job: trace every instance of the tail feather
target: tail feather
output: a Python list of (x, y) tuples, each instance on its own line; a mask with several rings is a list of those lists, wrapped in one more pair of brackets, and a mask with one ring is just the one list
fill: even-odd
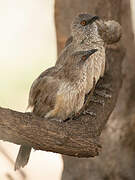
[(21, 168), (22, 166), (22, 168), (26, 165), (27, 165), (30, 155), (31, 151), (32, 148), (28, 146), (21, 146), (19, 150), (19, 152), (17, 156), (14, 169), (16, 170)]

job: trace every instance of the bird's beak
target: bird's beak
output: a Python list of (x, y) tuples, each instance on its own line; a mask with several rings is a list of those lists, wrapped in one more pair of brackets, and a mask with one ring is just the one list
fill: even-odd
[(99, 20), (99, 16), (95, 16), (93, 17), (87, 21), (87, 24), (91, 24), (97, 20)]
[(87, 56), (86, 54), (88, 60), (89, 57), (90, 56), (99, 50), (97, 49), (92, 49), (87, 51)]

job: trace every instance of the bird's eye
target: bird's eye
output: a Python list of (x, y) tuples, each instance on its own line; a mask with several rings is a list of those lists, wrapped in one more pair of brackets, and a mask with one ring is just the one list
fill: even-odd
[(83, 22), (82, 20), (80, 24), (83, 26), (87, 25), (87, 24), (86, 20), (83, 20)]
[(83, 56), (82, 57), (81, 59), (83, 60), (83, 61), (87, 59), (87, 56), (85, 55)]

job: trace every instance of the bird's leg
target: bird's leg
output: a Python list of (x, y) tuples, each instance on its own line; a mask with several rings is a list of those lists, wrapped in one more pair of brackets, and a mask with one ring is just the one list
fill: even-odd
[(111, 89), (110, 84), (106, 83), (108, 84), (103, 83), (103, 79), (102, 77), (98, 83), (97, 82), (97, 87), (94, 93), (99, 96), (103, 97), (104, 98), (111, 98), (111, 94), (106, 92), (106, 91), (113, 92), (112, 87)]
[(105, 66), (105, 71), (102, 75), (100, 79), (101, 80), (97, 82), (97, 88), (99, 89), (103, 89), (108, 91), (113, 92), (112, 88), (110, 87), (110, 83), (106, 83), (102, 82), (104, 81), (104, 76), (108, 74), (109, 69), (110, 69), (108, 61), (106, 61)]

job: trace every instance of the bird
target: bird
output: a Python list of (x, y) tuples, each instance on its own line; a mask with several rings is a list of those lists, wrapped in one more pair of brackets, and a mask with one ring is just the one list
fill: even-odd
[(64, 64), (67, 59), (63, 57), (65, 57), (74, 52), (74, 51), (78, 51), (92, 49), (98, 49), (98, 51), (92, 56), (91, 61), (87, 61), (88, 64), (87, 69), (87, 83), (86, 92), (84, 93), (88, 94), (91, 90), (93, 87), (93, 79), (95, 79), (95, 83), (97, 83), (100, 78), (104, 76), (105, 71), (106, 59), (105, 51), (106, 47), (107, 44), (111, 44), (116, 42), (120, 40), (121, 34), (121, 28), (119, 24), (115, 21), (105, 21), (101, 20), (98, 16), (94, 16), (87, 13), (81, 13), (74, 18), (72, 23), (71, 26), (71, 35), (68, 39), (65, 44), (65, 46), (56, 62), (56, 65), (61, 66)]
[[(78, 51), (74, 52), (65, 58), (67, 58), (64, 65), (60, 67), (59, 66), (55, 66), (48, 69), (42, 73), (41, 74), (33, 83), (31, 87), (29, 95), (28, 108), (29, 109), (36, 115), (43, 118), (54, 118), (61, 122), (65, 120), (74, 114), (78, 113), (81, 108), (83, 107), (85, 98), (86, 80), (87, 65), (88, 65), (87, 61), (91, 61), (92, 56), (97, 52), (97, 49), (90, 49), (92, 50), (82, 51)], [(23, 144), (20, 148), (16, 161), (15, 166), (15, 170), (25, 166), (28, 162), (30, 155), (32, 147), (24, 145)]]

